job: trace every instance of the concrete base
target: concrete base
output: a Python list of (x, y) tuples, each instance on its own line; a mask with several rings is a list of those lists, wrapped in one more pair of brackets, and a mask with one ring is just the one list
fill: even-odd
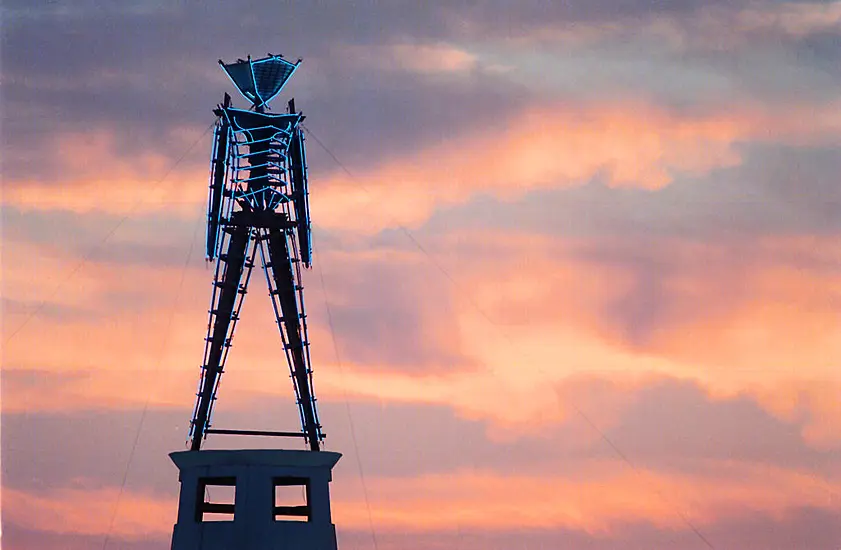
[[(336, 532), (330, 514), (329, 487), (332, 469), (342, 455), (338, 453), (284, 450), (206, 450), (174, 452), (169, 455), (180, 471), (181, 489), (177, 522), (173, 532), (171, 550), (337, 550)], [(299, 490), (298, 494), (306, 501), (294, 506), (276, 506), (275, 488)], [(232, 496), (235, 487), (235, 496), (222, 503), (215, 502), (212, 496), (226, 491)]]

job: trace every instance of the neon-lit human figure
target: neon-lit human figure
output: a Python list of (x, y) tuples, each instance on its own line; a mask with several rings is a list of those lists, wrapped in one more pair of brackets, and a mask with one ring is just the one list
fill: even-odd
[(190, 450), (199, 450), (208, 433), (236, 433), (232, 430), (212, 430), (210, 421), (217, 390), (258, 250), (260, 255), (292, 377), (302, 428), (300, 434), (280, 434), (304, 436), (311, 451), (319, 451), (323, 439), (313, 391), (308, 338), (301, 280), (301, 267), (310, 267), (312, 259), (305, 148), (301, 123), (304, 117), (295, 110), (294, 99), (288, 102), (287, 112), (280, 114), (267, 112), (268, 104), (282, 89), (299, 65), (272, 54), (265, 58), (241, 60), (230, 64), (219, 62), (240, 92), (252, 104), (249, 111), (232, 107), (229, 94), (214, 112), (218, 117), (214, 136), (208, 208), (206, 254), (216, 265), (204, 360), (190, 431)]

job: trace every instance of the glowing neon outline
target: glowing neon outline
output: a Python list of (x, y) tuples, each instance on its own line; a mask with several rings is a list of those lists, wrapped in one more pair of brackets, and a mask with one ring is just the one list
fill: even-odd
[[(249, 54), (247, 60), (252, 78), (251, 82), (253, 85), (255, 98), (260, 101), (258, 103), (246, 94), (232, 78), (223, 61), (219, 59), (219, 63), (226, 75), (242, 96), (249, 100), (256, 107), (268, 106), (268, 103), (276, 97), (280, 93), (299, 67), (301, 60), (296, 61), (294, 64), (288, 61), (279, 55), (274, 55), (256, 60), (252, 60)], [(273, 60), (278, 60), (287, 65), (292, 67), (291, 71), (279, 88), (276, 93), (269, 98), (264, 100), (259, 91), (256, 81), (256, 77), (254, 73), (254, 65), (267, 62)]]

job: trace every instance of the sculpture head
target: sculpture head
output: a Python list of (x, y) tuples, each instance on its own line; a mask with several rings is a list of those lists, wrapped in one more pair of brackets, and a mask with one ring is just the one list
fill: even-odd
[(261, 111), (272, 99), (278, 95), (288, 80), (296, 70), (301, 61), (293, 63), (285, 60), (282, 56), (269, 54), (268, 57), (256, 60), (250, 58), (227, 64), (219, 59), (219, 63), (242, 95), (251, 102), (256, 110)]

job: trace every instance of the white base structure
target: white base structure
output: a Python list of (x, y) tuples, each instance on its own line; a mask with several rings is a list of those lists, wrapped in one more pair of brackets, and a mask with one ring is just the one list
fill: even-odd
[(269, 450), (203, 450), (170, 453), (170, 457), (179, 469), (181, 486), (177, 521), (173, 533), (171, 550), (337, 550), (336, 531), (331, 519), (329, 492), (332, 469), (341, 457), (340, 453), (321, 451)]

